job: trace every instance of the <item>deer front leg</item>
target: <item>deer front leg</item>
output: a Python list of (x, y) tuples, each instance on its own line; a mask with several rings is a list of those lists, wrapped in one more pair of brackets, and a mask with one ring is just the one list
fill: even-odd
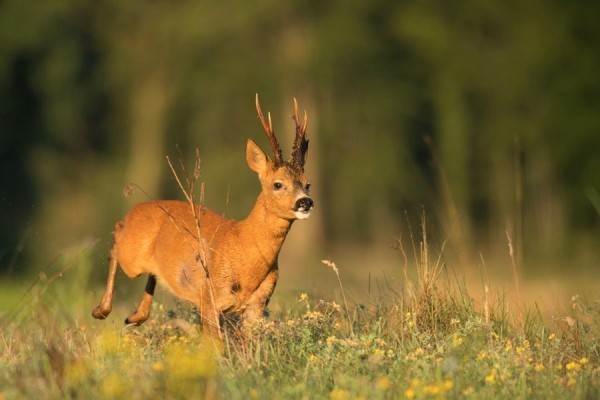
[(216, 294), (213, 292), (212, 294), (208, 292), (212, 288), (205, 288), (205, 292), (201, 294), (200, 311), (199, 309), (203, 331), (207, 334), (216, 339), (221, 339), (220, 321), (221, 317), (221, 313), (218, 308), (218, 304), (215, 304), (216, 298)]
[(242, 313), (243, 327), (246, 329), (250, 327), (264, 317), (264, 311), (268, 304), (277, 282), (278, 276), (278, 269), (276, 265), (267, 275), (263, 281), (251, 296), (246, 303), (246, 307)]
[(107, 281), (106, 285), (105, 290), (101, 299), (100, 303), (92, 312), (93, 317), (97, 319), (105, 319), (109, 315), (112, 310), (112, 305), (113, 293), (115, 281), (117, 270), (117, 260), (115, 246), (113, 245), (109, 254), (109, 268)]
[(146, 286), (145, 291), (139, 306), (136, 311), (125, 320), (125, 324), (134, 324), (138, 326), (145, 322), (149, 317), (154, 294), (155, 289), (156, 285), (156, 277), (150, 273)]

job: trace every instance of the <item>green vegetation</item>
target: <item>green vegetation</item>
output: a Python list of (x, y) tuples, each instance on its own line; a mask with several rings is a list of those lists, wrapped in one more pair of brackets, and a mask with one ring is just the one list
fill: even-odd
[[(449, 2), (268, 0), (248, 2), (179, 0), (165, 1), (4, 0), (0, 8), (0, 399), (59, 398), (304, 398), (317, 399), (478, 398), (600, 398), (600, 298), (586, 299), (584, 283), (598, 293), (600, 206), (600, 31), (597, 27), (600, 3), (522, 0)], [(259, 188), (244, 160), (244, 143), (249, 136), (268, 148), (252, 105), (257, 91), (283, 145), (292, 133), (291, 100), (294, 95), (309, 115), (307, 172), (316, 206), (311, 219), (294, 225), (281, 254), (281, 281), (270, 306), (272, 316), (243, 341), (232, 327), (221, 346), (200, 335), (197, 317), (191, 308), (160, 297), (150, 321), (139, 329), (120, 325), (136, 302), (134, 285), (119, 276), (114, 312), (106, 322), (91, 320), (90, 311), (97, 303), (113, 226), (133, 203), (156, 198), (182, 198), (164, 157), (179, 155), (184, 166), (200, 151), (202, 196), (208, 207), (236, 219), (248, 214)], [(419, 211), (429, 210), (429, 241), (444, 254), (431, 263), (427, 244), (406, 243)], [(556, 299), (555, 307), (537, 304), (539, 290)], [(560, 275), (561, 295), (544, 280)], [(317, 262), (326, 256), (338, 262), (324, 267)], [(294, 282), (292, 295), (283, 290), (286, 279)], [(401, 253), (387, 254), (396, 243)], [(407, 260), (398, 274), (398, 258)]]
[[(180, 197), (164, 159), (181, 148), (185, 160), (193, 159), (195, 147), (200, 148), (207, 206), (236, 218), (246, 215), (257, 192), (257, 182), (244, 163), (244, 142), (249, 136), (266, 146), (253, 106), (254, 94), (260, 93), (265, 111), (270, 110), (282, 142), (292, 134), (291, 100), (294, 95), (308, 114), (311, 145), (307, 165), (316, 204), (308, 250), (327, 251), (352, 244), (374, 244), (396, 236), (406, 209), (413, 215), (424, 204), (442, 237), (474, 254), (504, 251), (505, 233), (509, 229), (529, 269), (541, 264), (544, 272), (577, 255), (577, 270), (597, 270), (600, 178), (599, 168), (600, 128), (600, 31), (596, 28), (600, 3), (522, 0), (494, 1), (467, 0), (451, 5), (439, 0), (420, 2), (369, 0), (354, 4), (338, 2), (260, 0), (249, 3), (179, 0), (166, 2), (53, 0), (51, 4), (34, 0), (4, 0), (0, 5), (0, 219), (0, 271), (37, 273), (33, 265), (43, 265), (60, 250), (90, 235), (101, 240), (95, 256), (104, 258), (112, 226), (135, 201)], [(142, 188), (128, 201), (121, 193), (131, 182)], [(461, 262), (463, 268), (472, 268), (478, 258)]]
[[(58, 275), (45, 277), (34, 284), (15, 309), (4, 314), (0, 334), (0, 398), (68, 398), (163, 399), (192, 398), (221, 399), (396, 399), (507, 398), (572, 399), (597, 398), (600, 394), (600, 349), (597, 338), (600, 334), (600, 309), (597, 302), (586, 304), (575, 296), (566, 315), (544, 324), (536, 311), (519, 312), (509, 310), (514, 303), (487, 291), (481, 302), (471, 299), (461, 287), (438, 285), (439, 265), (430, 262), (425, 251), (414, 278), (402, 288), (385, 290), (361, 304), (348, 303), (339, 279), (340, 298), (323, 300), (301, 293), (294, 299), (277, 299), (271, 317), (253, 328), (247, 339), (240, 339), (235, 326), (230, 324), (223, 343), (216, 343), (199, 332), (197, 313), (188, 305), (155, 303), (151, 319), (141, 327), (123, 327), (114, 317), (124, 311), (119, 307), (107, 321), (94, 321), (88, 314), (94, 300), (81, 289), (69, 299), (63, 292), (72, 284), (68, 272), (62, 281)], [(338, 266), (326, 260), (324, 269), (329, 268), (340, 278)], [(331, 275), (331, 284), (336, 286), (336, 279)]]

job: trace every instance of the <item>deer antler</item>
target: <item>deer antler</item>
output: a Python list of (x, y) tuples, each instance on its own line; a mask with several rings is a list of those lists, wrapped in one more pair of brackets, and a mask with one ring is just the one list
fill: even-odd
[(308, 147), (308, 140), (305, 139), (308, 119), (306, 111), (304, 113), (303, 123), (301, 126), (298, 111), (298, 104), (296, 98), (294, 98), (294, 114), (291, 118), (295, 121), (296, 127), (296, 134), (294, 142), (292, 149), (292, 155), (290, 161), (291, 164), (296, 166), (303, 170), (304, 164), (305, 164)]
[(256, 94), (256, 106), (259, 118), (265, 132), (271, 144), (273, 150), (274, 158), (274, 162), (275, 166), (279, 166), (283, 164), (282, 151), (275, 136), (272, 124), (270, 113), (268, 113), (268, 125), (265, 120), (259, 103), (258, 94)]

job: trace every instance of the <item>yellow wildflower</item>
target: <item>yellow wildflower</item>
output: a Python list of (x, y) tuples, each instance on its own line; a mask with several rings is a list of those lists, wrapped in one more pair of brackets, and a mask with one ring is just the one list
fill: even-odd
[(127, 382), (125, 377), (121, 375), (116, 372), (112, 372), (106, 377), (103, 380), (101, 388), (101, 392), (106, 398), (127, 397), (126, 392), (130, 382)]
[(406, 312), (404, 320), (409, 328), (411, 328), (415, 326), (415, 321), (411, 312)]
[(581, 365), (575, 361), (571, 361), (573, 362), (570, 362), (565, 365), (566, 370), (571, 371), (578, 371), (581, 369)]
[(122, 346), (121, 343), (121, 339), (119, 335), (115, 332), (108, 332), (101, 335), (97, 338), (97, 347), (100, 352), (104, 354), (109, 353), (115, 353), (120, 351)]
[(423, 394), (427, 395), (431, 395), (435, 396), (441, 393), (441, 387), (435, 384), (431, 384), (433, 385), (427, 385), (423, 387)]
[(537, 363), (534, 368), (536, 370), (534, 371), (540, 372), (545, 370), (545, 366), (543, 364), (539, 363)]
[(490, 384), (494, 384), (496, 383), (497, 371), (494, 367), (491, 372), (485, 378), (485, 382)]
[(385, 354), (384, 350), (377, 348), (375, 349), (373, 354), (377, 357), (384, 357), (385, 355)]
[(350, 399), (350, 394), (347, 390), (336, 388), (330, 393), (330, 399), (333, 400), (345, 400)]
[(162, 362), (158, 361), (152, 364), (152, 369), (157, 372), (160, 372), (164, 370), (164, 364)]
[(410, 382), (410, 386), (414, 388), (415, 387), (417, 387), (421, 385), (421, 381), (419, 379), (415, 378), (412, 378)]
[(383, 377), (380, 377), (376, 380), (375, 385), (376, 389), (381, 391), (385, 391), (389, 390), (392, 386), (393, 385), (391, 380), (387, 377), (385, 376), (381, 376)]
[[(72, 363), (67, 365), (66, 372), (67, 379), (73, 383), (82, 384), (88, 380), (90, 375), (93, 371), (92, 367), (83, 359), (77, 359)], [(4, 400), (3, 399), (0, 394), (0, 399)]]
[(344, 346), (351, 347), (356, 347), (359, 345), (358, 341), (357, 341), (353, 339), (345, 339), (341, 342)]
[(461, 345), (463, 343), (463, 339), (459, 334), (455, 333), (453, 336), (453, 347), (457, 347)]
[(198, 346), (193, 346), (178, 344), (169, 344), (165, 350), (165, 369), (168, 373), (168, 378), (170, 382), (178, 382), (184, 380), (195, 380), (202, 377), (212, 377), (216, 374), (218, 354), (212, 347), (207, 339), (204, 343)]

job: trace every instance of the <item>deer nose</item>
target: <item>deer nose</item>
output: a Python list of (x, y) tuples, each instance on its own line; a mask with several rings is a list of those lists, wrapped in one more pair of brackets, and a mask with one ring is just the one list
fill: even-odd
[(295, 206), (295, 210), (298, 211), (308, 211), (313, 208), (314, 204), (312, 199), (308, 197), (304, 197), (297, 200)]

